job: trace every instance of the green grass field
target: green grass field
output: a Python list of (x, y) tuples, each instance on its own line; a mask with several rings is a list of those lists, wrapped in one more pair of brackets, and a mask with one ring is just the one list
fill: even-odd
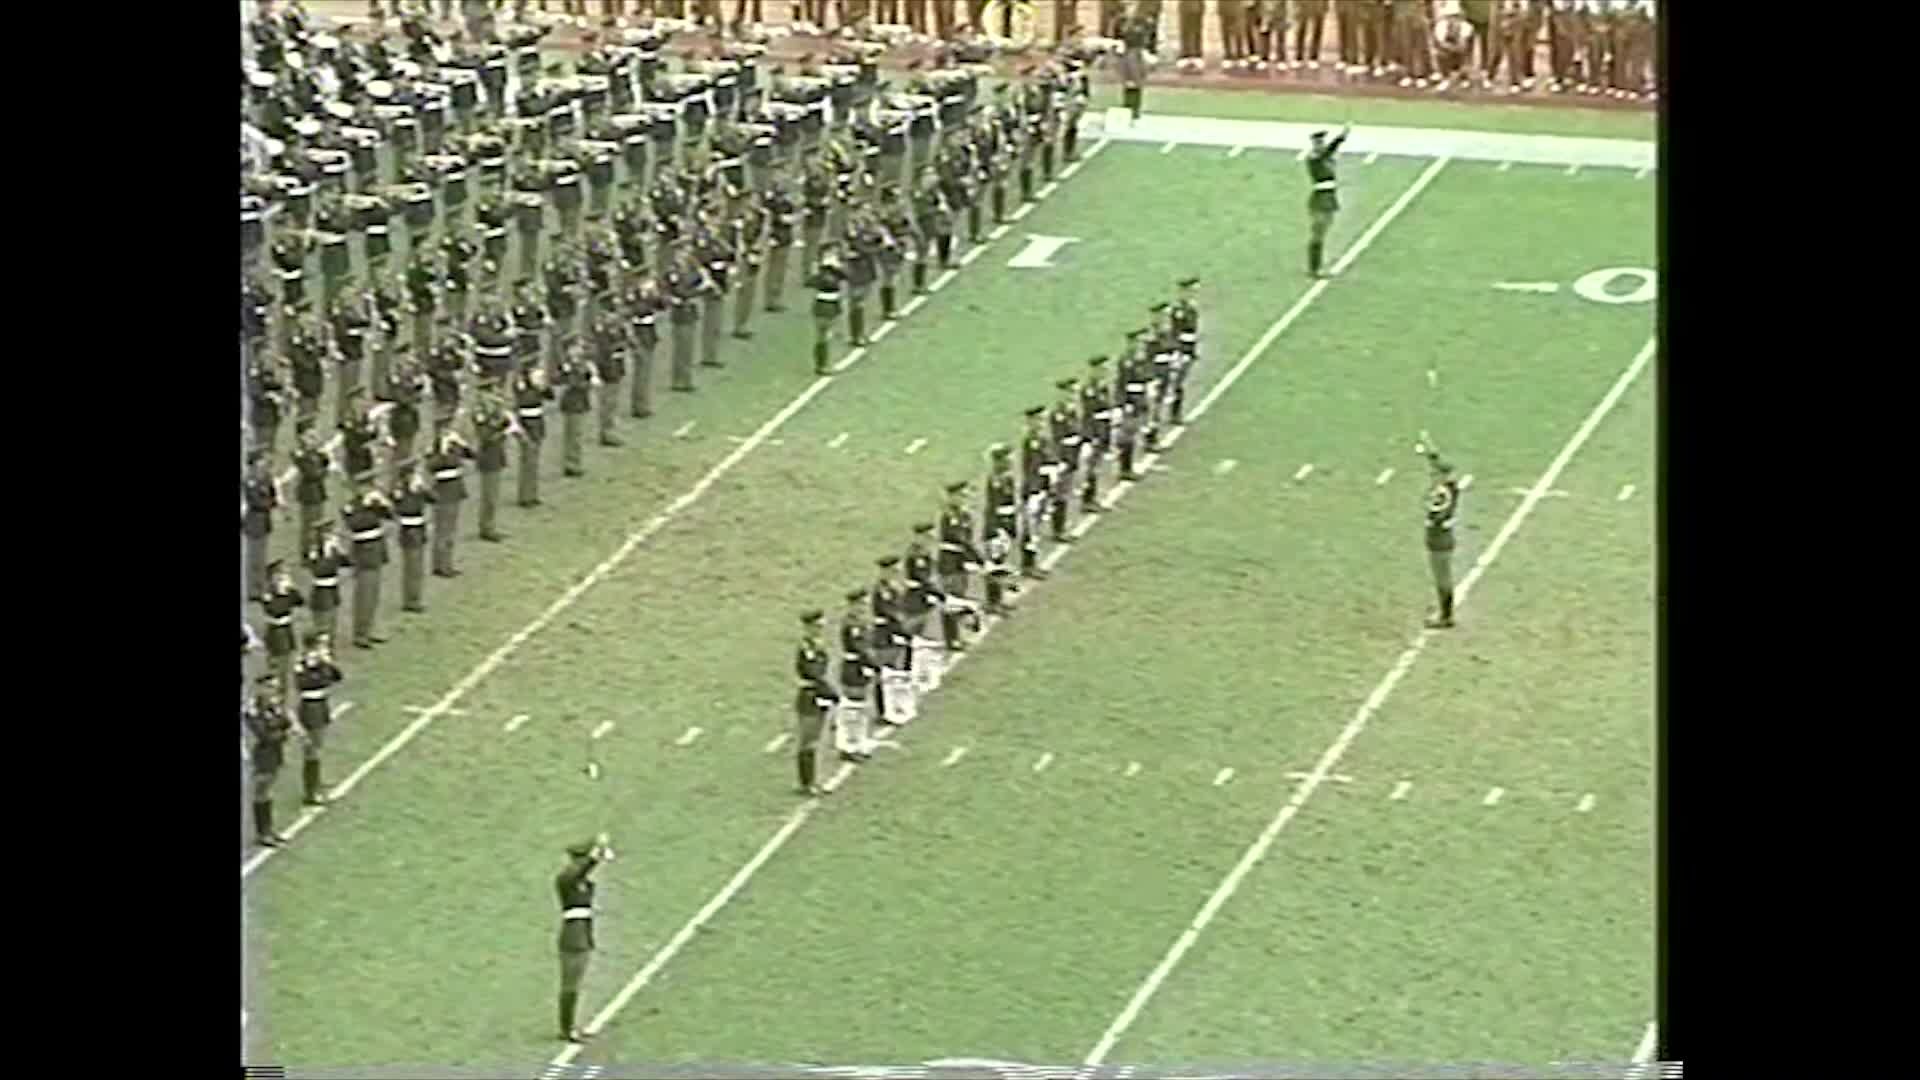
[[(246, 880), (256, 980), (248, 1042), (257, 1060), (311, 1065), (477, 1064), (534, 1076), (553, 1055), (553, 878), (566, 843), (607, 828), (622, 856), (602, 871), (600, 937), (582, 1022), (651, 966), (574, 1064), (705, 1061), (914, 1063), (946, 1057), (1125, 1062), (1625, 1060), (1652, 1017), (1653, 373), (1635, 379), (1526, 513), (1465, 603), (1459, 630), (1430, 637), (1332, 767), (1316, 767), (1413, 640), (1432, 597), (1418, 534), (1425, 471), (1410, 442), (1429, 427), (1467, 474), (1461, 575), (1492, 542), (1653, 334), (1653, 305), (1595, 303), (1569, 286), (1597, 268), (1655, 266), (1654, 184), (1627, 171), (1450, 162), (1275, 339), (1162, 460), (942, 685), (913, 725), (815, 808), (795, 810), (789, 752), (766, 749), (787, 728), (795, 612), (835, 602), (936, 510), (942, 483), (982, 476), (984, 447), (1017, 437), (1021, 412), (1143, 320), (1179, 276), (1203, 277), (1203, 392), (1307, 292), (1293, 155), (1114, 143), (797, 412), (782, 409), (812, 386), (803, 316), (761, 321), (759, 338), (693, 397), (676, 395), (619, 450), (590, 453), (587, 479), (562, 481), (553, 457), (544, 510), (506, 510), (507, 545), (466, 544), (460, 585), (429, 584), (430, 615), (392, 624), (393, 645), (344, 658), (355, 708), (329, 745), (335, 779), (387, 748), (347, 799)], [(1355, 242), (1432, 163), (1350, 155), (1329, 259)], [(1075, 238), (1045, 270), (1006, 267), (1028, 234)], [(1229, 872), (1304, 784), (1307, 797), (1250, 871)], [(1156, 967), (1205, 905), (1216, 911), (1163, 980)], [(612, 724), (593, 745), (605, 778), (581, 776), (590, 731)], [(1502, 281), (1557, 283), (1553, 293), (1496, 291)], [(1154, 206), (1205, 205), (1200, 217), (1155, 212)]]

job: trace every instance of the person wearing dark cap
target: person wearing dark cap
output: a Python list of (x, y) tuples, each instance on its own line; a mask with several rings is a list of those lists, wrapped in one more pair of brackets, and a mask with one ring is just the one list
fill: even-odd
[(352, 499), (342, 508), (342, 517), (352, 542), (354, 585), (352, 623), (354, 644), (361, 648), (369, 648), (386, 640), (375, 634), (382, 570), (388, 559), (386, 524), (393, 516), (392, 505), (378, 489), (368, 489)]
[(984, 560), (974, 540), (975, 529), (972, 516), (964, 503), (967, 482), (961, 481), (946, 486), (947, 504), (939, 521), (940, 535), (938, 566), (941, 587), (947, 599), (942, 609), (942, 629), (946, 648), (950, 653), (965, 651), (966, 643), (960, 616), (966, 613), (978, 630), (978, 616), (969, 598), (972, 572), (980, 568)]
[(1055, 383), (1061, 395), (1049, 415), (1050, 434), (1053, 440), (1052, 458), (1054, 470), (1050, 507), (1053, 538), (1058, 544), (1072, 541), (1067, 531), (1069, 503), (1083, 450), (1082, 428), (1075, 396), (1077, 380), (1068, 378)]
[(871, 756), (871, 734), (868, 704), (874, 682), (878, 674), (878, 665), (871, 649), (871, 617), (869, 611), (869, 595), (864, 588), (846, 593), (846, 607), (839, 627), (841, 651), (840, 686), (843, 695), (835, 715), (835, 741), (842, 761), (866, 762)]
[(990, 615), (1008, 617), (1013, 611), (1005, 601), (1013, 573), (1007, 562), (1014, 549), (1019, 531), (1018, 504), (1014, 477), (1011, 470), (1011, 451), (1006, 445), (997, 444), (989, 449), (990, 466), (981, 531), (980, 549), (983, 559), (986, 594), (986, 610)]
[(1087, 379), (1080, 389), (1080, 414), (1085, 455), (1085, 473), (1080, 492), (1082, 513), (1098, 513), (1101, 509), (1098, 499), (1099, 469), (1111, 443), (1114, 398), (1110, 387), (1105, 381), (1108, 356), (1100, 355), (1089, 359)]
[(888, 555), (877, 560), (878, 576), (871, 590), (870, 604), (872, 615), (870, 646), (879, 669), (876, 683), (875, 721), (882, 724), (899, 726), (909, 722), (915, 717), (916, 707), (909, 676), (912, 639), (904, 623), (905, 594), (899, 576), (900, 556)]
[(796, 717), (796, 762), (799, 794), (817, 797), (825, 792), (816, 782), (819, 740), (829, 714), (842, 696), (828, 678), (830, 657), (821, 638), (824, 613), (812, 609), (801, 616), (803, 631), (795, 656), (795, 672), (798, 683), (794, 705)]
[(910, 214), (896, 186), (890, 184), (883, 191), (878, 226), (885, 239), (879, 253), (881, 274), (880, 295), (883, 320), (895, 320), (899, 315), (897, 284), (900, 269), (909, 258), (917, 258), (917, 244)]
[(284, 762), (285, 742), (290, 733), (292, 724), (284, 705), (284, 686), (278, 685), (273, 675), (260, 677), (251, 705), (243, 713), (243, 721), (252, 736), (251, 773), (251, 801), (256, 840), (263, 847), (277, 847), (286, 840), (274, 829), (272, 787)]
[(1310, 276), (1320, 277), (1326, 235), (1339, 208), (1336, 173), (1336, 154), (1351, 132), (1350, 124), (1330, 139), (1324, 130), (1312, 133), (1306, 164), (1310, 180), (1310, 191), (1308, 203), (1311, 230), (1308, 248), (1308, 271)]
[(1151, 334), (1146, 352), (1147, 394), (1143, 417), (1145, 421), (1144, 446), (1149, 451), (1158, 451), (1175, 361), (1179, 354), (1177, 336), (1172, 329), (1169, 315), (1170, 305), (1162, 302), (1152, 309)]
[(297, 588), (292, 574), (280, 560), (267, 565), (268, 583), (261, 604), (265, 618), (265, 645), (269, 675), (283, 697), (289, 688), (297, 641), (294, 625), (294, 610), (306, 606), (306, 599)]
[(328, 698), (332, 687), (342, 680), (343, 674), (334, 661), (329, 637), (323, 633), (310, 633), (305, 640), (306, 649), (295, 672), (295, 684), (299, 694), (297, 717), (303, 736), (303, 789), (306, 806), (321, 806), (327, 802), (322, 783), (321, 756), (332, 713)]
[[(583, 477), (583, 433), (587, 415), (593, 410), (594, 389), (599, 381), (593, 366), (587, 359), (586, 342), (576, 342), (570, 348), (559, 370), (559, 408), (561, 415), (563, 477)], [(603, 444), (619, 444), (611, 433), (618, 387), (617, 381), (613, 388), (602, 393), (600, 407)], [(615, 335), (611, 315), (603, 314), (596, 329), (595, 339), (611, 350), (623, 335)]]
[(914, 524), (908, 547), (903, 556), (904, 573), (908, 583), (903, 607), (906, 629), (911, 638), (909, 666), (913, 689), (916, 694), (925, 693), (937, 684), (939, 673), (934, 662), (933, 641), (927, 637), (928, 618), (936, 606), (944, 607), (945, 596), (936, 582), (934, 553), (929, 545), (935, 526), (930, 521)]
[(451, 578), (459, 575), (454, 558), (461, 507), (468, 495), (465, 480), (465, 463), (476, 459), (477, 454), (450, 424), (437, 434), (433, 450), (426, 463), (434, 478), (434, 512), (431, 567), (433, 575)]
[(810, 269), (818, 262), (821, 252), (821, 241), (827, 226), (832, 204), (833, 190), (832, 174), (822, 152), (816, 152), (803, 163), (800, 190), (800, 203), (804, 208), (804, 217), (801, 224), (802, 246), (805, 252), (803, 265)]
[(425, 554), (428, 537), (427, 526), (427, 506), (436, 499), (433, 487), (416, 461), (408, 459), (396, 467), (401, 477), (392, 495), (393, 512), (399, 527), (399, 543), (402, 559), (402, 611), (420, 614), (425, 611), (424, 598)]
[(1044, 579), (1048, 573), (1037, 565), (1040, 528), (1051, 480), (1051, 452), (1045, 429), (1045, 406), (1035, 406), (1025, 411), (1027, 426), (1021, 445), (1021, 569), (1023, 576), (1037, 580)]
[(595, 947), (594, 926), (594, 902), (596, 887), (591, 875), (600, 864), (612, 860), (614, 856), (608, 836), (603, 833), (592, 840), (570, 845), (565, 849), (570, 861), (554, 878), (555, 890), (561, 910), (561, 924), (557, 942), (560, 964), (560, 986), (558, 998), (560, 1040), (577, 1043), (588, 1037), (576, 1025), (579, 995)]
[(1186, 380), (1198, 358), (1199, 332), (1199, 312), (1194, 298), (1199, 278), (1189, 277), (1178, 282), (1178, 295), (1169, 314), (1169, 320), (1176, 339), (1177, 347), (1183, 358), (1175, 363), (1172, 374), (1169, 415), (1170, 423), (1176, 426), (1184, 424), (1184, 412)]
[[(1124, 47), (1121, 57), (1120, 74), (1123, 86), (1122, 104), (1136, 121), (1141, 116), (1148, 58), (1156, 31), (1154, 23), (1138, 12), (1118, 19), (1115, 36), (1122, 40)], [(1189, 16), (1194, 27), (1192, 57), (1197, 60), (1199, 54), (1199, 29), (1201, 17), (1200, 4), (1182, 4), (1182, 61), (1189, 57), (1185, 43), (1188, 36)]]
[[(763, 277), (764, 305), (767, 312), (775, 313), (785, 310), (782, 300), (786, 283), (788, 262), (799, 218), (799, 210), (792, 197), (790, 181), (781, 176), (770, 183), (761, 197), (767, 220), (768, 249)], [(810, 263), (813, 253), (809, 251), (805, 257)]]
[[(671, 362), (670, 384), (672, 391), (694, 392), (694, 359), (701, 304), (706, 278), (703, 269), (685, 252), (673, 259), (664, 282), (666, 295), (670, 300)], [(661, 244), (662, 252), (669, 251), (669, 245)]]
[(315, 632), (326, 634), (331, 640), (338, 630), (338, 616), (341, 600), (339, 585), (341, 573), (350, 566), (351, 560), (335, 529), (324, 525), (317, 526), (316, 534), (307, 538), (303, 551), (305, 565), (309, 575), (310, 588), (307, 602), (310, 624)]
[[(951, 204), (931, 165), (922, 172), (919, 188), (915, 197), (915, 215), (921, 236), (930, 240), (942, 268), (953, 267), (952, 246), (954, 225)], [(917, 293), (924, 293), (926, 289), (923, 275), (929, 261), (924, 256), (915, 268), (915, 287)]]
[(830, 375), (829, 347), (834, 325), (840, 313), (844, 290), (848, 282), (848, 272), (842, 265), (837, 244), (830, 240), (822, 244), (818, 262), (807, 283), (814, 290), (813, 317), (816, 332), (813, 348), (814, 371), (818, 375)]
[(246, 476), (243, 482), (241, 523), (244, 540), (244, 556), (249, 599), (258, 600), (265, 596), (267, 581), (267, 551), (272, 528), (272, 516), (282, 503), (278, 483), (267, 467), (264, 453), (256, 449), (248, 454)]
[(517, 472), (517, 504), (525, 509), (543, 505), (539, 496), (540, 454), (546, 431), (545, 408), (557, 395), (547, 379), (545, 370), (535, 363), (521, 369), (513, 385), (515, 410), (521, 432)]
[(1428, 491), (1425, 524), (1425, 541), (1438, 601), (1437, 610), (1425, 621), (1428, 627), (1437, 629), (1453, 627), (1454, 584), (1452, 563), (1455, 546), (1455, 529), (1459, 507), (1460, 489), (1451, 464), (1443, 459), (1429, 437), (1423, 434), (1415, 450), (1425, 455), (1429, 463), (1432, 484)]

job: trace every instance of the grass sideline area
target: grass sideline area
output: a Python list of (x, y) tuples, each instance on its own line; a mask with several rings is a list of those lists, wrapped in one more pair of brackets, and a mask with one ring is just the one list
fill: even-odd
[[(927, 705), (924, 715), (855, 778), (617, 1015), (578, 1061), (919, 1061), (956, 1056), (1079, 1061), (1392, 662), (1429, 597), (1417, 529), (1422, 479), (1409, 434), (1431, 427), (1468, 474), (1465, 559), (1482, 550), (1652, 332), (1652, 304), (1594, 301), (1571, 286), (1597, 269), (1654, 266), (1654, 184), (1630, 172), (1454, 162), (1261, 354), (1221, 402)], [(323, 821), (248, 884), (262, 988), (250, 1037), (259, 1060), (303, 1064), (531, 1064), (552, 1056), (552, 877), (562, 844), (607, 827), (625, 856), (602, 872), (601, 943), (582, 1015), (598, 1011), (790, 818), (789, 755), (764, 749), (790, 722), (784, 707), (795, 611), (832, 602), (935, 508), (941, 483), (981, 476), (984, 447), (1017, 436), (1020, 411), (1136, 325), (1182, 274), (1203, 278), (1203, 393), (1305, 294), (1297, 164), (1288, 153), (1112, 145), (560, 615), (357, 790), (348, 816)], [(1449, 636), (1435, 641), (1293, 827), (1119, 1039), (1111, 1060), (1623, 1060), (1652, 1010), (1652, 383), (1644, 374), (1542, 497)], [(590, 456), (585, 481), (548, 480), (548, 510), (507, 515), (508, 546), (469, 546), (464, 583), (372, 657), (346, 659), (357, 710), (335, 733), (334, 761), (364, 761), (637, 529), (808, 387), (805, 319), (790, 315), (617, 454)], [(1349, 156), (1331, 253), (1344, 250), (1409, 189), (1427, 161)], [(1407, 124), (1428, 104), (1335, 99), (1356, 124)], [(1005, 266), (1034, 234), (1073, 238), (1043, 270)], [(579, 777), (583, 741), (606, 721), (600, 785)], [(1155, 205), (1205, 205), (1205, 219), (1154, 213)], [(1148, 104), (1172, 113), (1175, 91), (1154, 87)]]

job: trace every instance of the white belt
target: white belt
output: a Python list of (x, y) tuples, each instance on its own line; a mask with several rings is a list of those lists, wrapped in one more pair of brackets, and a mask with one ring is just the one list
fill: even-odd
[(461, 468), (456, 467), (436, 470), (434, 474), (437, 480), (444, 481), (450, 481), (460, 479), (462, 472)]
[(1016, 512), (1018, 507), (1018, 503), (1008, 502), (997, 505), (999, 511), (1004, 514)]
[(654, 325), (656, 320), (656, 316), (652, 314), (648, 314), (640, 317), (638, 321), (640, 325), (649, 326)]
[(504, 168), (506, 160), (504, 156), (496, 156), (481, 159), (480, 163), (483, 169), (495, 170)]
[(543, 414), (543, 406), (531, 406), (518, 409), (518, 414), (524, 418), (535, 419), (539, 419)]
[(1323, 190), (1334, 190), (1337, 185), (1337, 181), (1331, 180), (1319, 181), (1314, 184), (1314, 190), (1318, 191)]
[(282, 626), (290, 625), (293, 621), (293, 616), (289, 615), (285, 616), (268, 616), (269, 625)]
[(555, 182), (559, 186), (570, 186), (578, 183), (580, 177), (576, 174), (570, 174), (560, 178)]
[(324, 701), (327, 695), (328, 691), (324, 689), (316, 690), (302, 690), (299, 695), (303, 700), (316, 701)]
[(837, 302), (840, 298), (840, 293), (836, 292), (821, 292), (816, 294), (816, 300), (820, 301)]
[(570, 115), (571, 113), (571, 105), (560, 105), (550, 108), (547, 112), (548, 117)]
[(1179, 335), (1179, 339), (1183, 341), (1197, 341), (1197, 333), (1183, 332)]
[(408, 196), (408, 202), (415, 204), (429, 204), (433, 201), (431, 192), (423, 194), (415, 194)]
[(940, 546), (942, 551), (964, 552), (966, 548), (962, 545), (948, 542), (943, 542)]
[(305, 197), (310, 196), (313, 192), (313, 185), (309, 184), (303, 184), (288, 189), (287, 194), (291, 197)]
[(402, 526), (417, 527), (425, 526), (426, 520), (425, 515), (419, 516), (400, 516), (398, 520)]
[(261, 213), (253, 211), (242, 211), (240, 215), (240, 219), (243, 223), (259, 221), (261, 218)]
[(444, 181), (448, 183), (459, 182), (465, 182), (467, 178), (466, 171), (456, 171), (445, 174)]
[(352, 532), (352, 539), (356, 542), (368, 542), (380, 540), (383, 536), (385, 531), (381, 528), (377, 527), (371, 529)]
[(592, 908), (587, 907), (564, 909), (562, 914), (563, 920), (591, 919), (594, 913)]
[(389, 226), (385, 224), (377, 224), (367, 226), (367, 233), (371, 236), (386, 236), (389, 232)]
[(337, 175), (347, 171), (347, 163), (343, 161), (331, 161), (323, 164), (322, 169), (323, 173), (330, 175)]
[(505, 226), (494, 226), (483, 228), (482, 233), (483, 237), (488, 239), (501, 238), (505, 236), (507, 230)]
[(1145, 382), (1128, 382), (1124, 388), (1129, 392), (1143, 392), (1146, 388)]
[(491, 357), (507, 356), (511, 354), (511, 346), (490, 346), (476, 345), (475, 350), (479, 355)]
[(313, 584), (315, 588), (328, 587), (336, 587), (338, 584), (338, 578), (336, 574), (335, 576), (317, 577), (313, 579)]

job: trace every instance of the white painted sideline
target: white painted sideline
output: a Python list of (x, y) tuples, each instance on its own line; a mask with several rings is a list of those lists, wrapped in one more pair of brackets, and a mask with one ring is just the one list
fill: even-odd
[[(1217, 887), (1137, 990), (1085, 1059), (1088, 1066), (1101, 1064), (1190, 948), (1273, 845), (1278, 836), (1330, 774), (1438, 632), (1424, 629), (1397, 659), (1279, 811)], [(1455, 605), (1463, 606), (1473, 588), (1602, 421), (1615, 406), (1654, 355), (1658, 339), (1649, 339), (1534, 484), (1531, 493), (1512, 513), (1458, 585)]]
[[(705, 473), (690, 488), (628, 536), (617, 549), (465, 675), (441, 699), (425, 709), (328, 792), (330, 803), (334, 805), (375, 769), (414, 740), (497, 669), (523, 645), (581, 598), (684, 510), (705, 495), (716, 482), (834, 382), (832, 377), (822, 375)], [(240, 877), (242, 882), (286, 847), (260, 847), (241, 863)], [(327, 812), (329, 807), (307, 807), (282, 833), (292, 840)], [(1089, 146), (1083, 157), (1061, 176), (1096, 156), (1110, 144), (1102, 138)], [(835, 372), (842, 371), (867, 353), (862, 347), (851, 352), (834, 367)], [(956, 271), (948, 270), (942, 279), (951, 278)], [(691, 430), (691, 422), (681, 430)]]
[[(1647, 140), (1531, 135), (1408, 127), (1356, 127), (1345, 152), (1430, 158), (1447, 157), (1461, 160), (1548, 165), (1602, 167), (1638, 170), (1656, 167), (1657, 143)], [(1082, 132), (1114, 141), (1254, 149), (1305, 150), (1312, 132), (1336, 126), (1331, 122), (1316, 124), (1146, 114), (1123, 130), (1106, 130), (1103, 117), (1090, 113), (1082, 119)]]
[[(820, 800), (805, 800), (742, 868), (665, 944), (591, 1020), (584, 1030), (590, 1034), (601, 1032), (707, 923), (799, 829), (820, 807)], [(1188, 423), (1196, 422), (1251, 365), (1330, 283), (1329, 278), (1317, 279), (1189, 412)], [(1444, 158), (1432, 162), (1407, 189), (1354, 243), (1332, 267), (1336, 276), (1352, 263), (1440, 172), (1447, 162)], [(541, 1076), (566, 1067), (584, 1050), (580, 1044), (570, 1044), (557, 1053)], [(1111, 508), (1133, 488), (1134, 483), (1123, 481), (1111, 488), (1101, 502)], [(855, 766), (845, 763), (824, 785), (835, 790), (852, 776)], [(1039, 564), (1049, 570), (1071, 549), (1063, 543), (1050, 550)], [(948, 666), (947, 671), (977, 651), (959, 653)], [(1140, 771), (1139, 762), (1131, 762), (1123, 775), (1130, 777)], [(1177, 428), (1166, 440), (1172, 443), (1186, 428)], [(1142, 461), (1143, 467), (1161, 455), (1149, 454)], [(977, 643), (996, 625), (990, 620)], [(1105, 519), (1086, 518), (1082, 525)]]

